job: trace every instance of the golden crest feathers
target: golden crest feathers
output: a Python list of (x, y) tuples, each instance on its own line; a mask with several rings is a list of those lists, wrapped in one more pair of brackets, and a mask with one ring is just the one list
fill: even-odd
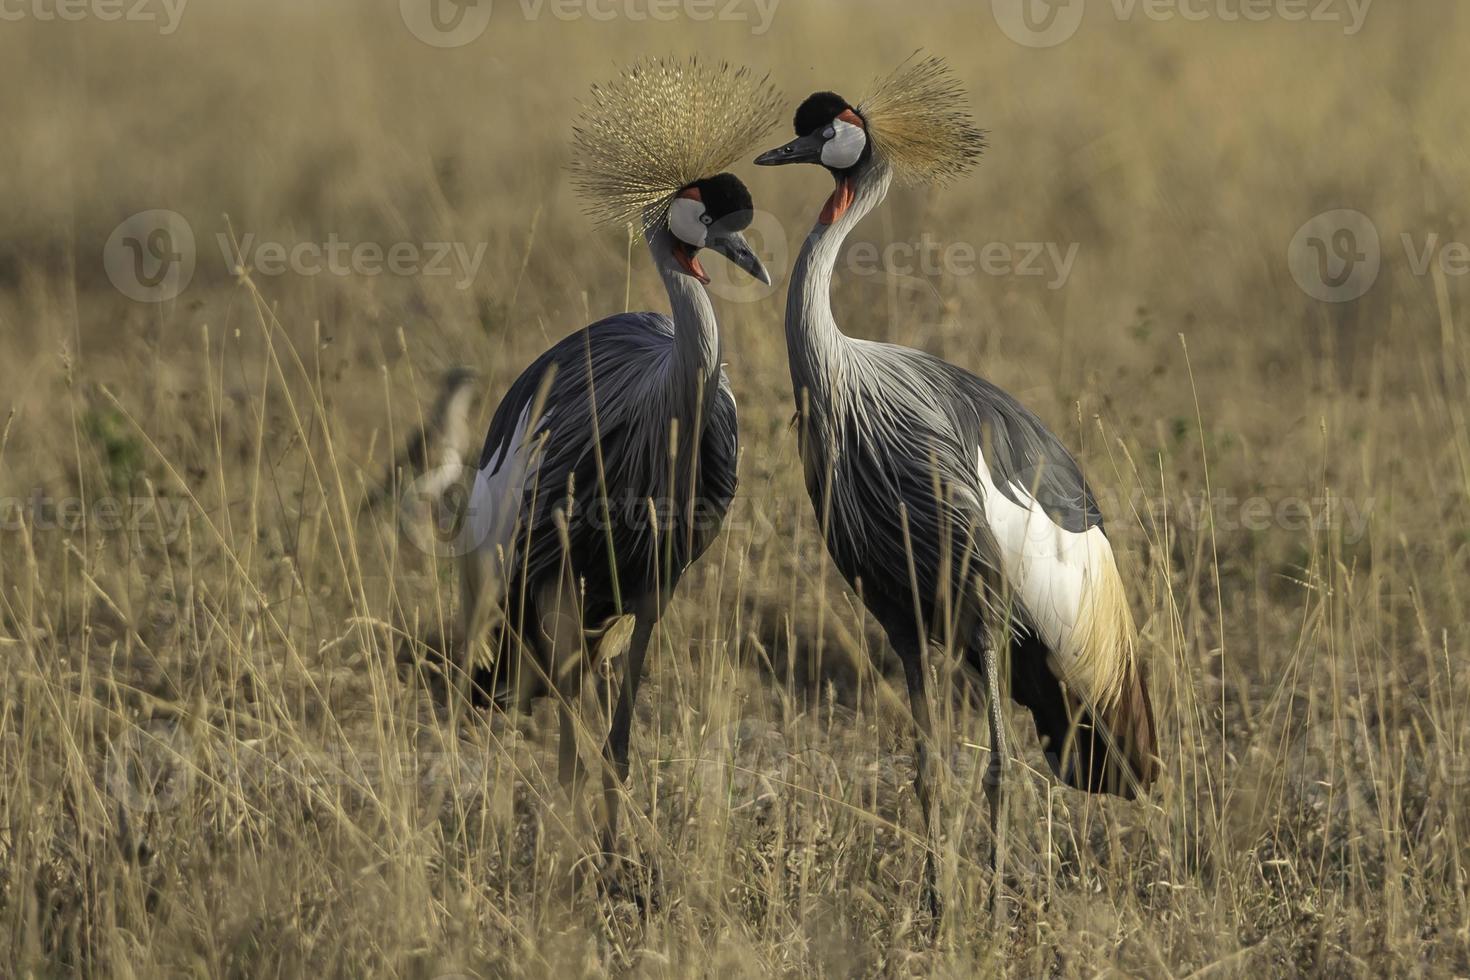
[(727, 63), (705, 64), (693, 58), (684, 61), (667, 59), (641, 61), (624, 70), (612, 83), (594, 85), (574, 125), (571, 181), (583, 198), (585, 211), (599, 226), (635, 221), (645, 229), (663, 220), (674, 195), (690, 183), (723, 172), (775, 123), (782, 97), (766, 77)]
[(886, 159), (900, 183), (946, 182), (971, 171), (985, 145), (984, 132), (973, 125), (965, 90), (952, 69), (941, 58), (931, 56), (916, 61), (913, 56), (880, 81), (858, 107), (873, 142), (874, 152)]

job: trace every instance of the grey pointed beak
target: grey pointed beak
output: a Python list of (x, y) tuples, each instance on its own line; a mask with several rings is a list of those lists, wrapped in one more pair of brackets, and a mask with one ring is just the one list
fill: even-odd
[(771, 279), (769, 274), (744, 237), (740, 232), (732, 232), (725, 235), (710, 238), (705, 246), (721, 254), (734, 264), (765, 285), (771, 285)]
[(782, 146), (769, 150), (757, 157), (754, 161), (755, 165), (772, 166), (796, 163), (820, 163), (822, 150), (825, 142), (820, 129), (793, 140)]

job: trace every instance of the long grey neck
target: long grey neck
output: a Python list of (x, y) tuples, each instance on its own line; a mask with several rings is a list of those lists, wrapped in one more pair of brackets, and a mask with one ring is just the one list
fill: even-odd
[(826, 400), (833, 386), (840, 381), (845, 350), (851, 342), (838, 328), (831, 311), (830, 293), (834, 267), (844, 241), (855, 226), (885, 198), (891, 179), (891, 171), (883, 163), (874, 161), (855, 178), (853, 202), (844, 213), (830, 225), (817, 222), (807, 236), (794, 267), (789, 287), (785, 320), (789, 362), (798, 410), (808, 403), (814, 404)]
[(718, 326), (713, 309), (704, 286), (682, 270), (674, 256), (674, 239), (665, 226), (659, 225), (644, 235), (669, 297), (674, 328), (674, 352), (668, 367), (670, 407), (674, 415), (687, 419), (686, 425), (692, 424), (696, 409), (702, 426), (708, 419), (708, 410), (718, 386), (722, 349)]
[(699, 446), (714, 408), (720, 370), (721, 342), (713, 309), (703, 285), (684, 271), (674, 256), (675, 239), (662, 223), (646, 234), (648, 246), (668, 293), (674, 327), (673, 353), (665, 368), (662, 405), (649, 405), (647, 410), (661, 414), (672, 428), (674, 458), (680, 462), (673, 468), (673, 495), (693, 506), (694, 482), (698, 474)]

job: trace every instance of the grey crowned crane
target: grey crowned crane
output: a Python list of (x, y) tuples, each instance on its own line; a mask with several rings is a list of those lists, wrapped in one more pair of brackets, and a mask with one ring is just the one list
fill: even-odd
[(650, 61), (632, 66), (611, 84), (594, 87), (575, 127), (572, 178), (590, 216), (602, 224), (638, 223), (669, 298), (672, 315), (641, 311), (612, 315), (570, 335), (545, 352), (513, 383), (493, 415), (477, 470), (472, 475), (461, 534), (461, 630), (477, 697), (525, 707), (533, 696), (554, 695), (560, 710), (559, 778), (575, 798), (580, 781), (573, 721), (584, 673), (611, 624), (631, 620), (631, 628), (614, 631), (628, 641), (611, 727), (604, 749), (605, 850), (613, 851), (635, 699), (651, 634), (682, 575), (715, 538), (735, 491), (738, 448), (736, 406), (721, 364), (721, 339), (698, 253), (708, 248), (766, 284), (770, 278), (741, 233), (753, 217), (751, 197), (739, 179), (723, 171), (770, 127), (779, 101), (774, 88), (745, 69), (694, 62)]
[(1007, 752), (1002, 713), (1000, 659), (1008, 660), (1009, 695), (1031, 713), (1052, 770), (1068, 786), (1131, 797), (1149, 786), (1157, 773), (1154, 721), (1124, 590), (1096, 501), (1076, 461), (1039, 418), (998, 387), (950, 363), (910, 348), (849, 337), (839, 329), (830, 305), (831, 278), (841, 244), (858, 222), (884, 199), (893, 177), (908, 182), (940, 181), (968, 172), (983, 147), (983, 135), (970, 121), (963, 91), (944, 62), (931, 58), (902, 64), (856, 107), (831, 91), (806, 98), (794, 116), (795, 139), (756, 158), (757, 165), (812, 163), (826, 167), (836, 184), (799, 253), (788, 289), (785, 323), (791, 377), (799, 418), (805, 481), (832, 559), (883, 628), (903, 667), (916, 729), (916, 788), (931, 845), (925, 868), (925, 899), (938, 918), (939, 904), (932, 845), (937, 824), (925, 653), (931, 643), (958, 653), (985, 681), (991, 746), (985, 783), (991, 821), (992, 909), (999, 892), (1005, 858)]

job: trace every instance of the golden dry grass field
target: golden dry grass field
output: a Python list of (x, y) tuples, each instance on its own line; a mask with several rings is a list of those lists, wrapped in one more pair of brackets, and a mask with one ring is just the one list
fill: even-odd
[[(14, 0), (0, 14), (0, 976), (66, 976), (1091, 976), (1460, 975), (1470, 974), (1470, 288), (1470, 105), (1463, 94), (1470, 16), (1459, 3), (1237, 2), (1020, 4), (731, 0), (447, 3)], [(995, 930), (986, 913), (985, 719), (969, 697), (943, 702), (945, 922), (932, 940), (919, 915), (923, 854), (903, 687), (880, 633), (829, 563), (800, 480), (782, 325), (785, 274), (831, 183), (817, 168), (738, 168), (762, 212), (751, 240), (777, 278), (769, 291), (734, 280), (720, 257), (707, 258), (742, 423), (741, 487), (725, 533), (686, 578), (657, 636), (636, 718), (625, 847), (659, 874), (650, 910), (574, 885), (597, 843), (573, 824), (555, 778), (556, 715), (455, 717), (397, 663), (393, 626), (425, 637), (455, 608), (453, 565), (415, 549), (369, 497), (451, 366), (472, 365), (484, 383), (476, 434), (507, 385), (552, 339), (621, 309), (668, 309), (645, 249), (583, 217), (563, 169), (578, 98), (638, 56), (699, 54), (771, 72), (791, 107), (816, 88), (852, 98), (917, 48), (952, 62), (990, 144), (975, 173), (942, 189), (899, 190), (860, 227), (839, 266), (834, 309), (848, 333), (920, 347), (982, 374), (1022, 398), (1071, 445), (1099, 493), (1139, 627), (1160, 725), (1163, 778), (1142, 802), (1084, 797), (1052, 780), (1024, 712), (1009, 712), (1015, 751), (1008, 921)], [(749, 156), (789, 137), (785, 118)]]

